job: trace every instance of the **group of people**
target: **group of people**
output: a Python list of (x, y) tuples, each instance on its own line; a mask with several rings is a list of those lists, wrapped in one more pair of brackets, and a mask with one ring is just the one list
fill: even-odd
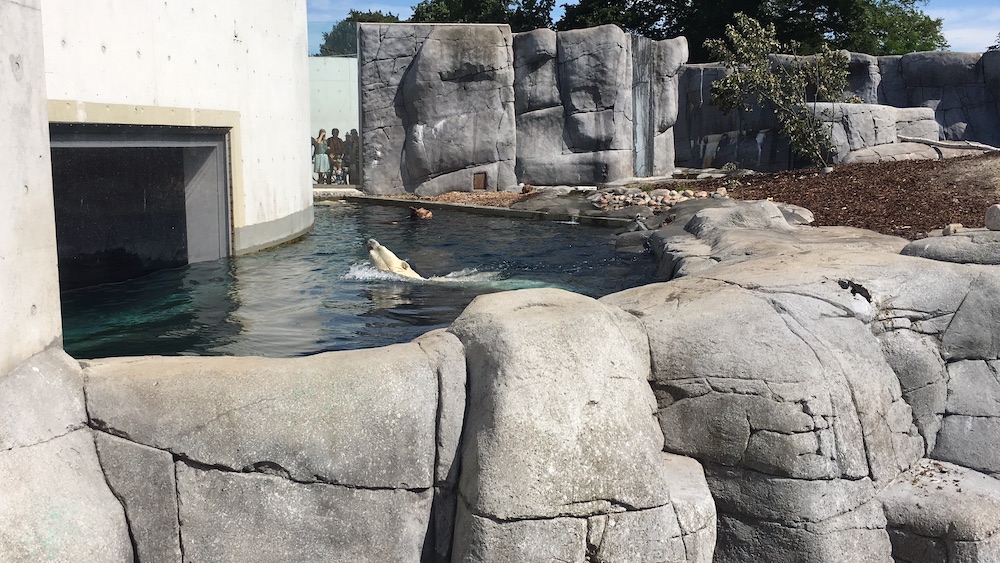
[(339, 130), (333, 128), (328, 138), (325, 129), (320, 129), (318, 135), (312, 139), (312, 152), (313, 172), (316, 176), (316, 184), (350, 184), (352, 178), (358, 178), (359, 154), (360, 145), (357, 129), (352, 129), (345, 139), (341, 139)]

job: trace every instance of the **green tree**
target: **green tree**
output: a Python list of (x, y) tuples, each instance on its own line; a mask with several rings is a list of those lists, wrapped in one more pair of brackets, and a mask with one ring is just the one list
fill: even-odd
[(596, 0), (578, 0), (575, 4), (566, 5), (564, 16), (556, 24), (557, 29), (571, 29), (613, 22), (629, 32), (655, 39), (684, 35), (688, 40), (692, 62), (706, 62), (711, 59), (704, 45), (705, 40), (719, 37), (719, 32), (725, 25), (734, 23), (734, 14), (739, 12), (763, 22), (774, 24), (777, 40), (786, 43), (796, 43), (803, 54), (818, 52), (824, 43), (833, 48), (861, 51), (877, 55), (946, 48), (947, 44), (941, 31), (941, 20), (931, 18), (916, 8), (926, 0), (611, 0), (607, 3)]
[(400, 23), (399, 17), (391, 13), (384, 14), (380, 11), (370, 11), (362, 12), (355, 10), (351, 10), (348, 17), (334, 24), (330, 32), (323, 32), (323, 39), (318, 56), (330, 56), (356, 54), (357, 50), (357, 23), (363, 22), (386, 23)]
[(1000, 33), (998, 33), (995, 44), (988, 47), (988, 51), (1000, 50)]
[(921, 12), (916, 6), (918, 0), (875, 0), (863, 4), (860, 15), (851, 20), (847, 34), (837, 42), (838, 47), (878, 56), (923, 51), (944, 50), (949, 46), (942, 32), (942, 20), (932, 18)]
[(824, 124), (816, 115), (808, 101), (840, 101), (847, 85), (848, 59), (844, 52), (831, 50), (824, 43), (815, 55), (808, 57), (781, 57), (773, 54), (791, 52), (793, 46), (779, 42), (774, 24), (763, 26), (756, 20), (739, 12), (733, 16), (736, 23), (725, 25), (725, 39), (706, 40), (706, 47), (712, 56), (726, 66), (730, 73), (712, 85), (712, 102), (725, 112), (738, 108), (749, 111), (755, 106), (767, 105), (773, 109), (782, 131), (789, 139), (793, 150), (800, 156), (825, 167), (834, 147)]
[(555, 0), (421, 0), (413, 9), (413, 14), (409, 22), (463, 23), (508, 23), (514, 32), (528, 31), (539, 28), (552, 27), (551, 12), (555, 5)]

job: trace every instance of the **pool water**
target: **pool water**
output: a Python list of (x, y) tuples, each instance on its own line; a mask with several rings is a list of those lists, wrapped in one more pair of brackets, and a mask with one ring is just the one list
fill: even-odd
[[(649, 256), (614, 252), (610, 229), (555, 222), (510, 219), (441, 210), (430, 220), (408, 220), (406, 208), (340, 202), (315, 207), (315, 229), (301, 240), (268, 251), (162, 271), (134, 280), (62, 292), (64, 349), (78, 359), (136, 355), (254, 355), (288, 357), (333, 350), (368, 348), (409, 341), (432, 329), (448, 326), (478, 294), (530, 287), (557, 287), (594, 297), (653, 282), (656, 267)], [(409, 280), (375, 270), (369, 265), (365, 241), (372, 236), (429, 280)]]

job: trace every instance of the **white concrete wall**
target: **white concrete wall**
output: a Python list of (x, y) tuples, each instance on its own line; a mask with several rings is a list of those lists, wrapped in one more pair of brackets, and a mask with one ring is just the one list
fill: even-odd
[(0, 194), (4, 195), (0, 209), (0, 378), (18, 364), (59, 340), (61, 329), (50, 156), (49, 152), (41, 27), (42, 23), (39, 0), (0, 0)]
[(45, 0), (42, 7), (47, 86), (51, 121), (217, 126), (232, 127), (233, 222), (236, 229), (236, 251), (259, 247), (288, 238), (284, 231), (305, 229), (312, 225), (309, 129), (306, 0), (212, 0), (103, 0), (91, 3), (72, 0)]
[(343, 139), (351, 129), (359, 129), (359, 112), (358, 67), (356, 57), (309, 57), (310, 114), (311, 134), (315, 135), (321, 129), (325, 129), (328, 133), (334, 128), (339, 129)]

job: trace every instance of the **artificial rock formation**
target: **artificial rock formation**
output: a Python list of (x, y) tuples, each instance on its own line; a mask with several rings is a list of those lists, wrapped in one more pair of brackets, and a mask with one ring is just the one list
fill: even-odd
[(0, 471), (4, 476), (0, 489), (0, 550), (4, 559), (15, 561), (81, 561), (110, 562), (131, 560), (133, 555), (130, 527), (122, 506), (109, 488), (96, 451), (94, 434), (87, 426), (82, 372), (78, 363), (58, 349), (49, 349), (30, 358), (8, 373), (0, 376)]
[(448, 191), (471, 191), (479, 173), (483, 189), (495, 190), (517, 184), (513, 171), (515, 152), (511, 34), (507, 25), (405, 25), (361, 24), (358, 29), (362, 116), (363, 188), (368, 193), (394, 193), (403, 190), (421, 195), (434, 195)]
[(138, 561), (263, 561), (286, 560), (375, 561), (533, 561), (544, 556), (570, 560), (711, 562), (715, 541), (715, 511), (700, 463), (662, 451), (663, 438), (655, 418), (655, 401), (648, 383), (650, 355), (640, 323), (624, 311), (563, 290), (533, 290), (479, 297), (449, 331), (433, 331), (409, 343), (378, 349), (330, 353), (295, 359), (231, 358), (121, 358), (89, 362), (86, 406), (109, 496), (128, 521)]
[[(714, 541), (714, 511), (706, 491), (698, 464), (685, 466), (662, 457), (662, 437), (655, 419), (655, 400), (647, 382), (650, 355), (640, 323), (621, 310), (572, 293), (549, 289), (488, 295), (477, 298), (450, 328), (466, 345), (469, 368), (469, 405), (465, 429), (455, 557), (457, 561), (652, 561), (709, 561)], [(698, 493), (684, 500), (685, 483), (693, 483)]]
[[(848, 94), (858, 96), (864, 104), (836, 104), (834, 108), (825, 110), (824, 120), (833, 125), (831, 133), (838, 152), (833, 162), (853, 162), (937, 158), (970, 154), (970, 146), (941, 146), (920, 141), (970, 141), (1000, 147), (1000, 51), (982, 53), (926, 52), (877, 57), (849, 52)], [(724, 115), (710, 103), (711, 84), (726, 75), (727, 70), (718, 64), (683, 65), (679, 74), (680, 116), (675, 130), (677, 161), (680, 166), (718, 167), (730, 161), (755, 170), (781, 170), (794, 166), (786, 140), (776, 134), (778, 124), (772, 113), (763, 107), (748, 112), (736, 111)]]
[(414, 561), (774, 561), (778, 562), (899, 561), (918, 563), (990, 561), (1000, 559), (1000, 457), (1000, 328), (1000, 272), (952, 251), (949, 262), (902, 252), (906, 240), (850, 228), (810, 227), (808, 210), (774, 203), (703, 199), (677, 203), (653, 229), (628, 235), (647, 238), (666, 281), (595, 299), (552, 288), (482, 295), (446, 330), (436, 330), (406, 344), (298, 358), (127, 358), (89, 361), (84, 370), (58, 350), (46, 351), (0, 379), (2, 467), (12, 478), (0, 491), (5, 507), (0, 545), (21, 560), (256, 561), (291, 560)]
[[(796, 211), (772, 203), (712, 200), (675, 205), (670, 222), (647, 237), (670, 283), (628, 290), (600, 300), (637, 314), (650, 337), (654, 382), (666, 450), (701, 460), (719, 511), (718, 561), (840, 561), (847, 552), (854, 561), (988, 561), (1000, 557), (996, 512), (997, 486), (987, 475), (998, 474), (1000, 438), (993, 398), (999, 390), (994, 363), (998, 355), (995, 300), (1000, 274), (991, 266), (934, 261), (899, 254), (907, 241), (850, 228), (796, 226), (785, 219)], [(969, 511), (952, 508), (968, 502)]]
[(535, 184), (591, 184), (632, 176), (632, 98), (630, 94), (632, 74), (630, 37), (616, 26), (606, 25), (595, 28), (562, 32), (541, 29), (517, 35), (515, 39), (515, 92), (518, 139), (517, 174), (522, 181)]
[(505, 25), (360, 24), (359, 57), (362, 98), (363, 190), (372, 194), (411, 192), (428, 196), (446, 191), (515, 190), (517, 183), (590, 185), (640, 175), (668, 175), (673, 169), (673, 127), (677, 117), (677, 73), (688, 54), (684, 38), (656, 41), (630, 36), (614, 25), (562, 32), (543, 29), (512, 35)]

